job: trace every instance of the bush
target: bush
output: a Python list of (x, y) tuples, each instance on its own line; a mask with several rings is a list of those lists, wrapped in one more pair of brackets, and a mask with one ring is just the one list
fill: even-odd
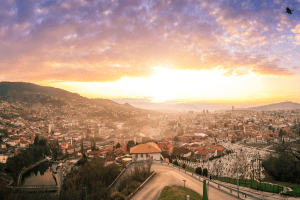
[(176, 159), (173, 164), (177, 166), (179, 166), (178, 162), (177, 161)]
[(208, 175), (208, 171), (205, 167), (203, 170), (203, 176), (207, 177)]
[(119, 194), (118, 196), (121, 198), (125, 199), (127, 197), (123, 194)]
[(196, 174), (201, 175), (202, 175), (202, 168), (201, 167), (197, 167), (196, 170)]
[(184, 168), (186, 168), (185, 162), (182, 166), (182, 168), (186, 169)]

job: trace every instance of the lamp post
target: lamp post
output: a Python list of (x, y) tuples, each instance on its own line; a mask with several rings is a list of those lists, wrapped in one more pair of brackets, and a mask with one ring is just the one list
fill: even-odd
[(238, 156), (236, 151), (237, 165), (237, 187), (238, 199), (239, 197), (239, 182), (238, 169)]
[(150, 143), (148, 143), (149, 153), (149, 157), (148, 155), (150, 161)]

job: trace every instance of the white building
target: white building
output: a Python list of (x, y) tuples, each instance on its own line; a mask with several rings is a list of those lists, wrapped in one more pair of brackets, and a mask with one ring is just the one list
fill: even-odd
[(130, 154), (132, 154), (132, 159), (133, 161), (137, 161), (146, 160), (150, 158), (150, 159), (155, 160), (160, 160), (161, 156), (161, 151), (157, 144), (156, 143), (148, 142), (150, 143), (142, 144), (138, 145), (131, 148), (130, 149)]

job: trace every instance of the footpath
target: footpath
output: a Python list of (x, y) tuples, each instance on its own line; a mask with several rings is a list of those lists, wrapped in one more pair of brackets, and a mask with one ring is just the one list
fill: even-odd
[(43, 162), (47, 160), (48, 159), (43, 159), (27, 168), (24, 168), (19, 175), (17, 185), (18, 187), (21, 183), (23, 174), (30, 169), (31, 169)]

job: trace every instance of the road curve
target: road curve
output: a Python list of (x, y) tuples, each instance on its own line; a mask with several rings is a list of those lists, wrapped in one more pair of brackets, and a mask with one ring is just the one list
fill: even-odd
[[(157, 173), (149, 182), (144, 185), (142, 189), (133, 196), (132, 200), (139, 200), (143, 199), (148, 200), (157, 200), (162, 190), (165, 186), (169, 186), (176, 185), (183, 186), (183, 180), (186, 180), (185, 187), (192, 189), (198, 193), (203, 197), (203, 182), (195, 179), (189, 175), (184, 173), (184, 171), (180, 171), (177, 169), (158, 163), (153, 162), (151, 168), (151, 169)], [(208, 192), (209, 200), (233, 200), (238, 198), (230, 194), (210, 186)]]

